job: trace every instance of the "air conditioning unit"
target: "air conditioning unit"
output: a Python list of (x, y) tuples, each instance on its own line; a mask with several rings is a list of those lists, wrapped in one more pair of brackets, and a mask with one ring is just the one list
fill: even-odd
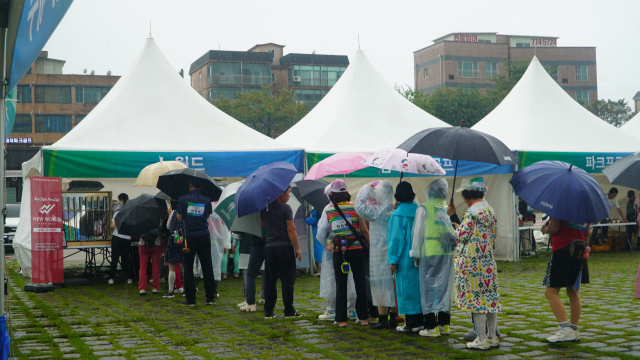
[(293, 82), (301, 82), (302, 80), (300, 76), (293, 76)]

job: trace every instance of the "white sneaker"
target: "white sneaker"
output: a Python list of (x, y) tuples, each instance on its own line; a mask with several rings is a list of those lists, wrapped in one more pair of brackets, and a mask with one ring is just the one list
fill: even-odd
[(439, 327), (437, 327), (433, 329), (426, 329), (419, 331), (419, 335), (421, 336), (430, 337), (437, 337), (441, 336), (441, 331), (440, 333)]
[(557, 332), (552, 336), (546, 339), (549, 343), (568, 342), (579, 341), (579, 338), (577, 336), (575, 331), (570, 328), (566, 328), (564, 329), (560, 327), (559, 327)]
[(166, 281), (164, 277), (161, 277), (160, 279), (160, 283), (165, 283)]
[(410, 328), (409, 328), (405, 325), (403, 326), (397, 326), (396, 331), (405, 333), (410, 332), (417, 333), (423, 329), (422, 327)]
[(241, 308), (247, 305), (247, 303), (248, 302), (244, 301), (241, 303), (237, 304), (237, 307), (240, 308)]
[(176, 291), (180, 294), (183, 294), (184, 292), (184, 288), (180, 288)]
[(265, 299), (260, 299), (259, 301), (258, 299), (258, 304), (264, 305), (265, 303)]
[(349, 311), (348, 314), (349, 321), (350, 320), (354, 321), (358, 319), (358, 317), (356, 311)]
[(497, 337), (490, 338), (489, 337), (488, 342), (491, 348), (495, 348), (499, 347), (500, 342), (498, 337), (496, 336)]
[(127, 282), (127, 284), (133, 284), (133, 283), (132, 279), (128, 279)]
[(466, 347), (469, 349), (485, 350), (489, 350), (490, 349), (490, 345), (488, 339), (483, 340), (485, 341), (480, 341), (478, 337), (472, 342), (466, 343)]
[(108, 285), (114, 285), (114, 280), (113, 279), (109, 279), (108, 281)]
[(318, 316), (318, 320), (325, 321), (335, 321), (335, 316), (336, 316), (335, 312), (329, 312), (327, 311), (323, 314)]
[(256, 310), (256, 305), (249, 305), (247, 304), (241, 307), (240, 306), (240, 311), (245, 312), (255, 312)]
[(450, 326), (448, 325), (444, 325), (446, 326), (438, 326), (439, 331), (441, 335), (450, 335)]
[(576, 338), (575, 342), (576, 341), (580, 341), (579, 332), (577, 329), (575, 330), (574, 330)]

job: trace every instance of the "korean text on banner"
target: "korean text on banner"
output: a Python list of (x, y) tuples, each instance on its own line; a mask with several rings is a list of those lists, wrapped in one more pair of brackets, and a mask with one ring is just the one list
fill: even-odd
[(31, 213), (32, 219), (31, 223), (32, 229), (31, 233), (32, 265), (32, 283), (60, 283), (64, 282), (63, 267), (63, 243), (62, 196), (62, 179), (49, 177), (34, 176), (30, 177), (31, 185)]

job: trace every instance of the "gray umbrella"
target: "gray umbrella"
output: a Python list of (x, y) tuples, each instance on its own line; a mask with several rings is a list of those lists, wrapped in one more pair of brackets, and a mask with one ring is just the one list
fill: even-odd
[(320, 213), (328, 203), (329, 205), (329, 201), (324, 192), (325, 187), (330, 184), (327, 181), (320, 179), (316, 180), (302, 180), (295, 183), (301, 198), (308, 202), (310, 204)]
[(612, 184), (628, 187), (636, 189), (640, 189), (640, 152), (626, 156), (619, 160), (608, 166), (602, 171)]

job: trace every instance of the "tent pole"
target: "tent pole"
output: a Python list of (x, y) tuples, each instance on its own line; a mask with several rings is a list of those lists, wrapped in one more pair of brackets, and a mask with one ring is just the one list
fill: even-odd
[[(6, 27), (3, 31), (4, 43), (2, 73), (3, 71), (2, 82), (2, 97), (0, 107), (0, 163), (0, 204), (1, 208), (0, 215), (0, 271), (0, 281), (4, 281), (5, 275), (5, 262), (4, 233), (5, 213), (6, 209), (5, 200), (5, 158), (6, 120), (6, 98), (7, 94), (6, 67), (6, 56), (7, 30)], [(4, 288), (0, 292), (0, 307), (3, 316), (5, 313), (5, 307)]]

